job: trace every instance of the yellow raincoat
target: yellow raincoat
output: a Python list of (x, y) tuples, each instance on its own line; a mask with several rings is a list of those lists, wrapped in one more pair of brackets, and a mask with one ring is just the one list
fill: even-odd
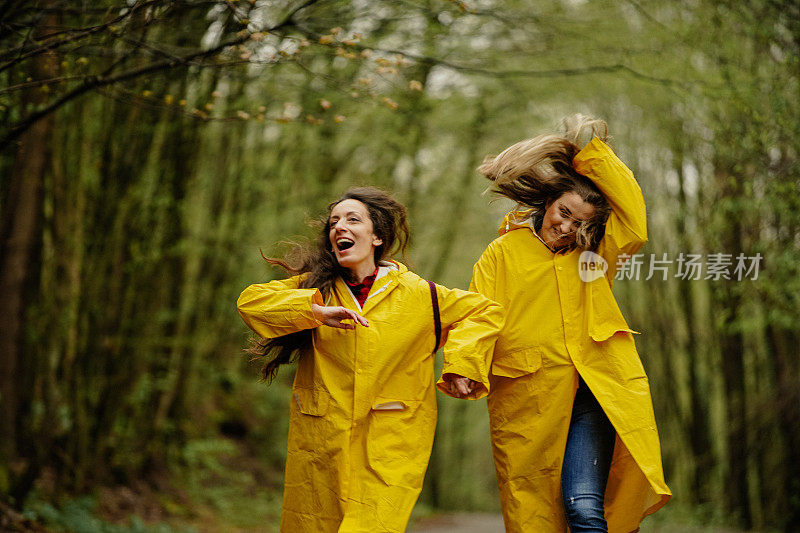
[(636, 531), (642, 519), (664, 505), (671, 495), (663, 477), (659, 442), (650, 395), (649, 383), (637, 353), (631, 330), (620, 312), (611, 290), (620, 254), (633, 254), (647, 241), (645, 207), (641, 191), (631, 172), (604, 143), (595, 137), (574, 159), (575, 169), (595, 182), (613, 208), (597, 253), (607, 261), (608, 271), (593, 280), (586, 274), (581, 280), (580, 250), (554, 254), (537, 236), (528, 210), (509, 213), (500, 230), (501, 236), (490, 244), (474, 268), (471, 288), (504, 306), (507, 320), (497, 342), (491, 369), (491, 390), (488, 401), (493, 449), (506, 529), (513, 533), (542, 533), (567, 531), (560, 486), (560, 476), (575, 391), (580, 373), (616, 429), (617, 437), (605, 499), (606, 516), (610, 533)]
[[(400, 263), (384, 261), (362, 309), (342, 279), (338, 279), (326, 305), (348, 307), (368, 319), (369, 327), (357, 326), (355, 330), (343, 330), (321, 325), (312, 315), (312, 303), (324, 305), (318, 289), (299, 289), (300, 276), (245, 288), (238, 301), (239, 313), (250, 328), (266, 339), (313, 327), (313, 351), (300, 357), (293, 387), (281, 527), (285, 533), (364, 532), (403, 532), (420, 491), (431, 451), (437, 415), (434, 381), (434, 321), (429, 284)], [(484, 385), (475, 397), (485, 396), (489, 388), (488, 374), (492, 351), (504, 317), (501, 307), (478, 294), (436, 286), (443, 332), (450, 330), (444, 349), (444, 373), (460, 374)]]

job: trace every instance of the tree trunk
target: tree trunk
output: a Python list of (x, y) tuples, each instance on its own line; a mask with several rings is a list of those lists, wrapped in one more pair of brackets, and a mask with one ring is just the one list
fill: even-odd
[[(710, 500), (709, 480), (713, 462), (713, 450), (709, 433), (708, 384), (700, 384), (701, 364), (706, 358), (700, 348), (696, 329), (697, 319), (695, 315), (693, 294), (691, 288), (692, 280), (678, 280), (679, 304), (687, 330), (685, 350), (688, 358), (688, 367), (690, 406), (688, 420), (688, 435), (694, 461), (694, 470), (691, 481), (692, 501), (702, 503)], [(683, 170), (684, 164), (682, 147), (678, 146), (674, 151), (678, 161), (676, 168), (679, 181), (679, 207), (677, 221), (677, 233), (680, 250), (690, 251), (693, 244), (688, 237), (689, 233), (686, 222), (689, 209), (686, 191), (685, 177)]]
[[(714, 305), (722, 314), (719, 336), (727, 429), (727, 470), (724, 489), (727, 510), (730, 515), (738, 515), (742, 526), (749, 529), (752, 524), (752, 514), (749, 501), (748, 462), (748, 438), (745, 369), (745, 346), (741, 327), (737, 322), (741, 316), (743, 305), (742, 297), (737, 289), (735, 279), (727, 280), (710, 281), (714, 286)], [(742, 214), (731, 201), (740, 198), (744, 191), (741, 183), (746, 179), (731, 172), (733, 165), (728, 166), (720, 162), (716, 174), (720, 239), (716, 242), (722, 247), (718, 252), (732, 254), (733, 258), (742, 250)]]
[[(2, 404), (0, 411), (0, 463), (10, 468), (12, 481), (11, 494), (19, 498), (30, 489), (37, 465), (31, 463), (32, 455), (25, 448), (29, 443), (19, 442), (21, 432), (19, 426), (25, 417), (20, 416), (20, 409), (27, 408), (21, 400), (20, 374), (32, 369), (34, 365), (26, 360), (24, 329), (31, 282), (35, 282), (38, 269), (43, 211), (42, 206), (43, 184), (49, 156), (48, 152), (53, 126), (52, 116), (37, 122), (20, 137), (13, 166), (7, 206), (3, 207), (4, 217), (0, 231), (0, 303), (0, 400)], [(57, 59), (54, 53), (47, 53), (31, 61), (31, 76), (34, 80), (51, 78), (56, 75)], [(22, 107), (30, 110), (47, 102), (47, 93), (33, 89), (23, 95)], [(35, 34), (46, 32), (57, 23), (54, 15), (46, 18)], [(54, 2), (50, 1), (41, 7), (50, 7)]]
[(486, 110), (484, 101), (478, 101), (475, 117), (469, 130), (469, 135), (465, 152), (470, 155), (469, 161), (461, 176), (461, 179), (454, 196), (450, 199), (449, 208), (454, 215), (446, 219), (441, 236), (442, 247), (430, 275), (431, 279), (436, 280), (441, 279), (447, 266), (461, 226), (460, 216), (464, 211), (464, 207), (471, 189), (469, 185), (472, 181), (478, 179), (475, 169), (480, 162), (480, 156), (478, 150), (483, 131), (483, 127), (486, 123)]
[(785, 482), (785, 487), (774, 487), (773, 490), (780, 490), (788, 504), (782, 513), (781, 521), (788, 532), (800, 522), (800, 506), (796, 501), (796, 495), (800, 493), (800, 461), (796, 460), (797, 451), (800, 450), (800, 393), (797, 386), (797, 350), (800, 340), (796, 332), (779, 328), (773, 325), (768, 327), (767, 336), (768, 345), (775, 358), (774, 377), (777, 388), (775, 394), (779, 426), (784, 437), (785, 469), (783, 475)]

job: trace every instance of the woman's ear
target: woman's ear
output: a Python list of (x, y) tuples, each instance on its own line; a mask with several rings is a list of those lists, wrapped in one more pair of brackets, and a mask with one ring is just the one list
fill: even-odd
[(381, 246), (383, 243), (382, 239), (381, 239), (376, 236), (374, 236), (372, 244), (377, 247), (377, 246)]

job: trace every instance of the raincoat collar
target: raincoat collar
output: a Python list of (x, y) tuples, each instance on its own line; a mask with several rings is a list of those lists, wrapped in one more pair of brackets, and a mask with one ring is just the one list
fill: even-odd
[(530, 208), (524, 208), (519, 205), (514, 209), (506, 214), (498, 232), (501, 236), (504, 234), (517, 229), (526, 228), (530, 228), (535, 234), (534, 219), (534, 209)]
[(391, 272), (399, 272), (401, 266), (405, 272), (408, 269), (403, 265), (391, 260), (387, 261), (380, 261), (378, 264), (378, 272), (375, 279), (375, 284), (380, 279), (386, 276)]
[(523, 208), (518, 205), (517, 208), (507, 213), (500, 227), (498, 232), (501, 236), (509, 232), (517, 229), (528, 228), (537, 239), (549, 250), (554, 254), (559, 252), (549, 246), (538, 233), (535, 228), (535, 210), (531, 208)]
[(387, 294), (397, 285), (397, 281), (400, 275), (408, 271), (406, 266), (394, 260), (386, 260), (378, 262), (378, 272), (363, 307), (359, 303), (354, 295), (343, 279), (339, 278), (337, 282), (342, 293), (349, 295), (353, 304), (359, 312), (364, 312), (364, 310), (372, 307)]

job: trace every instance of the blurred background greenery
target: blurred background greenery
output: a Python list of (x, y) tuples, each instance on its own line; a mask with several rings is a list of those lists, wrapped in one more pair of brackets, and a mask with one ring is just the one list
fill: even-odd
[[(667, 479), (676, 497), (647, 524), (671, 523), (797, 532), (800, 521), (800, 267), (800, 164), (800, 6), (793, 0), (720, 1), (590, 0), (521, 1), (456, 0), (1, 0), (0, 5), (0, 503), (3, 527), (79, 531), (272, 531), (279, 516), (291, 370), (266, 387), (242, 351), (249, 336), (234, 307), (244, 286), (282, 275), (266, 268), (258, 252), (281, 253), (281, 240), (314, 235), (308, 224), (349, 185), (372, 184), (391, 190), (409, 209), (413, 239), (407, 261), (419, 274), (449, 286), (466, 288), (473, 264), (492, 237), (508, 205), (482, 194), (488, 184), (473, 170), (481, 160), (515, 141), (554, 129), (561, 117), (578, 111), (607, 119), (616, 150), (635, 172), (647, 200), (650, 238), (639, 278), (618, 281), (614, 289), (631, 326), (651, 381)], [(485, 405), (441, 398), (436, 444), (417, 515), (460, 510), (498, 512)], [(731, 254), (730, 279), (684, 279), (677, 271), (680, 254), (691, 254)], [(737, 255), (763, 257), (757, 279), (736, 279)], [(666, 277), (658, 270), (646, 281), (653, 258), (671, 261)]]

